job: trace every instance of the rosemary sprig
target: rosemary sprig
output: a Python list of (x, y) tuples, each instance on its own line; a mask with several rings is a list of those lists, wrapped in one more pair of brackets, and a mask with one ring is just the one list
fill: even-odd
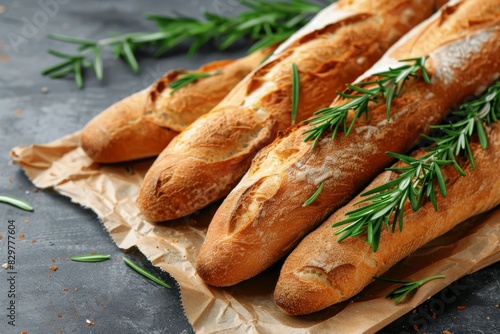
[(158, 284), (162, 286), (170, 289), (171, 288), (167, 283), (148, 272), (140, 267), (136, 264), (130, 260), (124, 257), (123, 256), (123, 261), (130, 267), (145, 277)]
[(82, 73), (83, 68), (93, 67), (96, 76), (100, 81), (103, 77), (103, 60), (102, 56), (103, 48), (107, 46), (113, 47), (116, 58), (124, 58), (135, 73), (139, 73), (139, 67), (133, 51), (136, 48), (134, 39), (142, 34), (129, 34), (97, 41), (85, 40), (51, 33), (50, 38), (80, 45), (77, 50), (81, 52), (77, 54), (69, 54), (50, 49), (47, 51), (52, 55), (64, 59), (62, 62), (46, 69), (41, 74), (48, 75), (52, 78), (61, 78), (73, 72), (77, 88), (83, 88), (83, 77)]
[(434, 276), (429, 276), (425, 278), (418, 281), (413, 282), (409, 281), (404, 281), (387, 278), (381, 277), (373, 277), (376, 279), (382, 281), (394, 283), (404, 284), (389, 293), (385, 296), (386, 298), (395, 299), (395, 305), (399, 304), (401, 300), (411, 292), (419, 288), (426, 283), (432, 280), (445, 278), (445, 275), (436, 275)]
[(298, 110), (299, 99), (300, 87), (300, 81), (298, 69), (297, 65), (294, 63), (292, 63), (292, 116), (292, 125), (295, 124)]
[(139, 66), (137, 60), (138, 51), (146, 49), (153, 50), (153, 56), (159, 56), (179, 45), (186, 42), (190, 44), (188, 55), (194, 54), (202, 45), (212, 42), (220, 50), (224, 50), (242, 40), (258, 41), (248, 50), (250, 52), (279, 43), (286, 39), (298, 29), (307, 23), (311, 17), (319, 11), (321, 7), (311, 2), (304, 0), (295, 0), (272, 2), (261, 0), (237, 0), (248, 9), (233, 17), (225, 17), (211, 13), (204, 13), (203, 18), (199, 19), (184, 17), (170, 17), (151, 14), (146, 14), (146, 18), (155, 21), (159, 31), (132, 33), (124, 34), (98, 40), (91, 40), (56, 34), (49, 35), (50, 38), (77, 45), (77, 54), (68, 54), (53, 50), (49, 50), (50, 54), (63, 59), (60, 63), (46, 69), (41, 73), (52, 78), (58, 78), (73, 74), (78, 87), (83, 88), (83, 73), (85, 68), (93, 67), (96, 77), (101, 80), (104, 72), (103, 53), (107, 47), (111, 48), (116, 58), (120, 58), (126, 61), (130, 68), (135, 72), (139, 72)]
[[(386, 103), (386, 112), (387, 120), (390, 120), (390, 116), (391, 104), (394, 97), (400, 96), (406, 81), (411, 77), (417, 78), (421, 76), (426, 83), (431, 83), (425, 68), (425, 64), (427, 57), (423, 57), (400, 60), (402, 62), (413, 63), (394, 68), (390, 68), (386, 71), (373, 74), (373, 77), (378, 77), (380, 78), (372, 81), (363, 81), (356, 84), (347, 84), (347, 91), (336, 93), (347, 101), (343, 104), (332, 107), (321, 109), (315, 112), (315, 116), (310, 118), (305, 121), (314, 127), (304, 132), (306, 136), (304, 141), (308, 141), (313, 140), (312, 149), (319, 139), (328, 128), (332, 130), (331, 138), (334, 138), (341, 124), (343, 125), (343, 130), (346, 136), (350, 133), (357, 119), (364, 114), (368, 118), (368, 106), (369, 102), (378, 103), (380, 98), (384, 98)], [(356, 112), (349, 126), (347, 126), (348, 113), (351, 109)]]
[(458, 116), (459, 120), (454, 122), (430, 127), (445, 134), (441, 137), (422, 136), (435, 143), (426, 149), (427, 153), (418, 158), (389, 152), (387, 154), (392, 157), (398, 159), (406, 165), (402, 167), (393, 167), (386, 169), (398, 174), (396, 178), (380, 186), (363, 193), (362, 196), (370, 196), (359, 203), (369, 203), (346, 214), (347, 218), (334, 224), (333, 227), (347, 225), (335, 233), (339, 236), (339, 242), (346, 238), (366, 233), (368, 242), (375, 252), (378, 248), (382, 226), (394, 230), (399, 224), (399, 230), (403, 229), (404, 204), (409, 200), (412, 210), (417, 211), (422, 205), (424, 198), (428, 198), (437, 212), (438, 206), (435, 187), (436, 183), (442, 196), (446, 198), (446, 184), (441, 170), (443, 166), (453, 165), (460, 175), (465, 176), (464, 172), (457, 163), (456, 157), (464, 153), (474, 170), (475, 165), (469, 141), (470, 137), (476, 132), (482, 149), (486, 149), (488, 142), (483, 125), (497, 121), (500, 116), (500, 81), (493, 85), (478, 99), (464, 103), (452, 115)]
[(217, 71), (213, 72), (206, 72), (192, 73), (188, 73), (180, 75), (178, 79), (169, 84), (169, 87), (172, 88), (171, 95), (181, 88), (186, 86), (190, 84), (191, 83), (195, 82), (199, 79), (212, 76), (217, 75), (221, 73), (220, 71)]
[(32, 205), (26, 201), (12, 196), (0, 194), (0, 202), (3, 202), (14, 206), (26, 211), (33, 211), (34, 209)]
[(73, 261), (78, 262), (101, 262), (109, 259), (111, 255), (107, 254), (104, 254), (97, 253), (93, 254), (88, 254), (76, 256), (69, 258)]

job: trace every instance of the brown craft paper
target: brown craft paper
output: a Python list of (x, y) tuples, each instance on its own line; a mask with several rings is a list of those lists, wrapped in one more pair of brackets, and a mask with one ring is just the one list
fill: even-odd
[(229, 288), (214, 288), (206, 286), (195, 272), (195, 263), (200, 246), (204, 240), (208, 223), (216, 208), (216, 204), (196, 214), (171, 222), (160, 224), (149, 223), (140, 214), (136, 201), (141, 182), (153, 160), (109, 165), (100, 165), (92, 161), (78, 146), (79, 134), (75, 133), (46, 145), (34, 145), (13, 148), (10, 155), (23, 169), (36, 186), (42, 188), (52, 187), (75, 202), (96, 212), (118, 246), (124, 249), (137, 246), (153, 264), (170, 273), (180, 284), (183, 304), (188, 318), (197, 333), (373, 333), (410, 311), (431, 296), (461, 277), (500, 260), (500, 208), (494, 211), (463, 223), (453, 230), (425, 246), (394, 267), (386, 276), (407, 280), (417, 280), (429, 275), (444, 274), (447, 278), (432, 281), (422, 287), (409, 299), (396, 306), (393, 302), (382, 297), (395, 286), (381, 281), (373, 283), (353, 299), (308, 316), (294, 317), (285, 315), (274, 304), (272, 294), (278, 276), (280, 263), (257, 277)]

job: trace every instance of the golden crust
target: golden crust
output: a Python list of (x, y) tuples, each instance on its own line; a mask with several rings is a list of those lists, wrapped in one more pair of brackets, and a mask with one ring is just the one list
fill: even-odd
[(92, 119), (84, 128), (81, 133), (80, 142), (81, 146), (88, 156), (97, 162), (104, 163), (109, 163), (144, 158), (159, 154), (165, 147), (178, 133), (160, 127), (152, 123), (145, 120), (142, 114), (144, 106), (146, 102), (148, 94), (147, 90), (143, 90), (128, 97), (114, 104)]
[[(317, 229), (309, 234), (294, 250), (288, 257), (282, 268), (274, 294), (277, 305), (287, 313), (293, 315), (312, 313), (352, 297), (369, 284), (374, 276), (379, 276), (399, 261), (429, 241), (443, 234), (464, 220), (494, 207), (500, 203), (500, 177), (498, 177), (498, 166), (500, 162), (500, 124), (494, 123), (487, 131), (489, 145), (487, 149), (483, 150), (476, 139), (471, 142), (472, 151), (477, 168), (473, 170), (469, 164), (462, 166), (467, 176), (459, 177), (451, 165), (444, 170), (445, 177), (454, 180), (447, 184), (447, 198), (438, 195), (439, 210), (436, 212), (430, 202), (424, 204), (419, 211), (413, 212), (408, 206), (405, 210), (403, 231), (393, 232), (383, 229), (379, 249), (374, 253), (366, 242), (364, 236), (349, 238), (338, 244), (333, 233), (340, 228), (331, 228), (332, 224), (343, 219), (346, 213), (356, 208), (355, 204), (364, 199), (359, 195), (348, 204), (336, 212)], [(391, 177), (392, 172), (383, 172), (365, 190), (372, 189), (387, 182)], [(463, 205), (464, 200), (475, 205)]]
[[(489, 16), (491, 10), (496, 10), (496, 18), (468, 27), (468, 32), (459, 27), (454, 35), (450, 32), (443, 36), (443, 43), (434, 43), (434, 48), (426, 50), (431, 54), (428, 61), (432, 84), (411, 80), (406, 85), (402, 96), (393, 100), (391, 108), (391, 122), (386, 122), (385, 101), (369, 105), (369, 119), (362, 118), (357, 121), (355, 129), (347, 137), (339, 132), (333, 141), (326, 135), (311, 151), (309, 142), (305, 144), (303, 132), (308, 126), (299, 126), (289, 131), (258, 153), (245, 177), (232, 191), (224, 201), (215, 215), (208, 229), (206, 240), (200, 252), (197, 268), (201, 277), (210, 285), (221, 286), (231, 285), (254, 276), (288, 253), (299, 242), (301, 238), (321, 222), (332, 212), (344, 204), (392, 161), (384, 152), (407, 152), (416, 142), (421, 134), (429, 131), (429, 125), (439, 123), (450, 108), (498, 78), (500, 71), (500, 60), (497, 56), (500, 51), (499, 7), (491, 6), (499, 1), (464, 1), (454, 14), (447, 14), (445, 23), (440, 15), (435, 17), (410, 34), (420, 37), (415, 40), (407, 38), (388, 54), (396, 54), (402, 59), (415, 56), (414, 52), (427, 42), (426, 36), (440, 33), (435, 26), (436, 20), (441, 22), (441, 26), (447, 26), (454, 22), (461, 25), (465, 17)], [(301, 206), (316, 190), (323, 181), (323, 190), (311, 206)], [(222, 257), (220, 253), (227, 254), (244, 253), (244, 263), (230, 256)], [(258, 245), (251, 244), (249, 240), (259, 240)]]
[[(257, 66), (268, 54), (272, 52), (273, 48), (266, 49), (257, 51), (248, 56), (235, 60), (219, 60), (205, 65), (195, 71), (172, 71), (156, 82), (150, 90), (146, 107), (144, 111), (146, 119), (160, 126), (168, 128), (178, 132), (182, 131), (190, 124), (202, 115), (206, 114), (222, 100), (232, 88)], [(206, 73), (208, 72), (218, 73), (198, 81), (194, 84), (179, 90), (172, 94), (172, 89), (167, 86), (182, 75), (188, 73)]]
[[(203, 115), (200, 122), (196, 122), (184, 132), (185, 136), (178, 136), (160, 155), (145, 176), (138, 200), (138, 204), (144, 216), (151, 221), (159, 221), (176, 218), (177, 216), (168, 216), (164, 212), (186, 211), (193, 207), (202, 207), (206, 200), (201, 196), (185, 196), (188, 191), (193, 188), (203, 189), (207, 183), (215, 185), (222, 179), (227, 193), (238, 183), (239, 177), (233, 179), (233, 174), (229, 173), (226, 166), (221, 161), (231, 160), (235, 168), (240, 168), (240, 175), (245, 172), (244, 168), (251, 162), (242, 160), (246, 157), (252, 156), (263, 147), (257, 144), (265, 141), (276, 134), (266, 130), (274, 127), (269, 121), (261, 121), (254, 119), (255, 115), (248, 108), (240, 107), (226, 107), (218, 110), (211, 118), (219, 121), (211, 125), (215, 127), (224, 122), (225, 127), (211, 134), (212, 128), (205, 126)], [(221, 145), (227, 148), (228, 138), (231, 145), (231, 150), (220, 150)], [(186, 137), (196, 139), (197, 146), (192, 146), (192, 140), (185, 140)], [(213, 155), (208, 155), (203, 151), (211, 147)], [(248, 154), (244, 155), (238, 154), (243, 151)], [(206, 173), (206, 169), (210, 169), (211, 173)], [(222, 158), (220, 154), (226, 154)], [(198, 175), (206, 175), (202, 178)]]
[[(200, 116), (207, 112), (224, 98), (227, 93), (246, 75), (254, 69), (274, 48), (267, 48), (237, 60), (221, 60), (212, 62), (203, 66), (196, 71), (177, 70), (169, 72), (155, 82), (151, 87), (130, 96), (116, 103), (99, 114), (84, 127), (81, 137), (81, 145), (85, 152), (96, 162), (108, 163), (139, 159), (158, 155), (178, 133)], [(197, 81), (171, 95), (171, 89), (167, 86), (178, 78), (180, 74), (219, 71), (220, 74)]]
[[(310, 116), (313, 111), (328, 106), (335, 91), (343, 88), (345, 83), (353, 80), (367, 69), (403, 34), (431, 14), (433, 1), (426, 0), (419, 4), (412, 1), (393, 0), (376, 2), (365, 0), (353, 1), (341, 1), (329, 8), (332, 15), (330, 23), (299, 38), (287, 48), (247, 77), (212, 111), (195, 122), (179, 135), (179, 139), (168, 146), (161, 158), (155, 162), (147, 175), (139, 196), (139, 205), (145, 216), (158, 221), (176, 218), (189, 214), (225, 196), (247, 170), (257, 150), (244, 148), (240, 151), (234, 151), (233, 137), (246, 136), (248, 129), (244, 127), (233, 127), (231, 118), (241, 117), (236, 113), (222, 119), (219, 114), (229, 106), (242, 106), (249, 111), (242, 121), (252, 129), (258, 124), (266, 135), (256, 135), (248, 145), (253, 148), (261, 148), (271, 142), (279, 131), (291, 125), (291, 64), (296, 63), (300, 74), (300, 90), (298, 122)], [(213, 145), (207, 145), (206, 141), (218, 136), (220, 132), (233, 131), (232, 136)], [(167, 181), (150, 182), (151, 177), (156, 179), (162, 173)], [(189, 204), (176, 206), (168, 205), (169, 200)], [(220, 170), (225, 173), (223, 178), (213, 178)], [(178, 175), (179, 184), (172, 181), (174, 175)], [(219, 157), (216, 164), (212, 159), (215, 154)], [(192, 129), (203, 131), (203, 136)], [(254, 118), (256, 124), (247, 123)], [(195, 151), (196, 159), (191, 158)], [(162, 201), (157, 199), (164, 194)], [(166, 165), (170, 171), (165, 172)], [(176, 191), (182, 188), (182, 193)]]

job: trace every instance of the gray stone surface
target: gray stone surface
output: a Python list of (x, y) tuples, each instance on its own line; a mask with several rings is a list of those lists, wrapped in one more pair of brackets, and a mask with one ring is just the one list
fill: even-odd
[[(141, 14), (147, 12), (166, 14), (181, 13), (197, 16), (201, 6), (224, 15), (231, 15), (239, 9), (233, 0), (138, 1), (58, 0), (58, 8), (44, 19), (42, 3), (54, 3), (49, 0), (36, 1), (0, 0), (0, 63), (0, 192), (27, 199), (36, 207), (32, 214), (0, 203), (0, 262), (6, 263), (8, 220), (16, 221), (16, 326), (8, 325), (8, 273), (0, 268), (0, 333), (93, 333), (191, 333), (192, 329), (183, 312), (175, 282), (168, 274), (154, 269), (138, 251), (126, 254), (174, 285), (172, 290), (164, 289), (133, 272), (121, 262), (122, 251), (116, 247), (92, 211), (82, 208), (50, 190), (34, 191), (34, 187), (19, 168), (11, 163), (7, 152), (14, 146), (49, 142), (79, 129), (96, 114), (114, 102), (146, 86), (165, 71), (178, 67), (194, 68), (210, 60), (241, 55), (243, 51), (237, 50), (222, 55), (208, 46), (189, 60), (180, 49), (160, 59), (141, 57), (141, 73), (135, 76), (123, 62), (115, 60), (110, 54), (106, 56), (105, 79), (99, 83), (90, 72), (86, 76), (86, 89), (76, 89), (72, 78), (53, 80), (40, 75), (41, 70), (56, 63), (57, 59), (47, 54), (48, 47), (72, 53), (74, 46), (48, 39), (47, 33), (60, 33), (91, 39), (103, 37), (110, 31), (145, 31), (154, 29), (154, 25), (143, 19)], [(499, 312), (500, 265), (496, 264), (460, 280), (458, 297), (445, 305), (435, 318), (426, 316), (428, 307), (440, 304), (431, 300), (413, 315), (406, 314), (385, 329), (384, 333), (414, 333), (414, 325), (420, 326), (420, 332), (437, 333), (447, 330), (453, 333), (500, 333)], [(112, 261), (94, 264), (70, 262), (65, 258), (93, 251), (112, 254)], [(13, 34), (25, 38), (21, 44), (12, 41)], [(48, 87), (48, 94), (41, 93), (41, 87)], [(59, 266), (57, 271), (49, 270), (54, 265)], [(88, 327), (86, 319), (96, 324)], [(457, 306), (465, 306), (466, 310), (459, 310)]]

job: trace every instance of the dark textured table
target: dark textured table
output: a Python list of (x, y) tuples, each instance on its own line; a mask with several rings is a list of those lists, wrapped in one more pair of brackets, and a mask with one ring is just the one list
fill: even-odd
[[(176, 283), (168, 274), (155, 269), (137, 251), (127, 254), (174, 286), (171, 291), (148, 281), (125, 266), (121, 259), (123, 252), (117, 248), (92, 211), (81, 208), (51, 190), (36, 190), (18, 166), (12, 164), (7, 152), (14, 146), (48, 142), (80, 129), (88, 120), (114, 102), (147, 86), (167, 70), (179, 67), (194, 68), (213, 59), (236, 57), (243, 54), (240, 49), (223, 54), (207, 47), (189, 60), (180, 49), (161, 59), (142, 57), (140, 63), (141, 73), (135, 76), (122, 61), (115, 60), (108, 53), (105, 57), (105, 79), (99, 83), (90, 72), (85, 77), (86, 87), (83, 91), (76, 88), (71, 78), (54, 80), (39, 75), (41, 70), (56, 63), (56, 59), (45, 52), (49, 48), (72, 52), (74, 46), (47, 39), (47, 33), (60, 33), (91, 39), (103, 38), (109, 31), (126, 32), (154, 30), (154, 25), (142, 18), (142, 13), (149, 12), (172, 15), (176, 12), (197, 16), (201, 7), (228, 16), (240, 10), (233, 0), (136, 1), (60, 0), (23, 1), (0, 0), (0, 192), (26, 199), (34, 205), (35, 212), (26, 212), (4, 204), (0, 205), (0, 262), (7, 262), (9, 224), (15, 232), (15, 274), (0, 269), (0, 333), (175, 333), (189, 333), (193, 332), (183, 312)], [(500, 333), (499, 291), (500, 287), (500, 263), (461, 279), (412, 313), (405, 315), (385, 329), (384, 333), (414, 333), (417, 325), (420, 333), (440, 333), (445, 330), (455, 333)], [(68, 257), (93, 251), (112, 254), (112, 261), (93, 264), (70, 262)], [(15, 327), (9, 324), (10, 304), (13, 300), (15, 304)], [(48, 93), (42, 93), (42, 87), (48, 87)], [(434, 306), (435, 316), (429, 308)], [(15, 276), (15, 282), (8, 279)]]

